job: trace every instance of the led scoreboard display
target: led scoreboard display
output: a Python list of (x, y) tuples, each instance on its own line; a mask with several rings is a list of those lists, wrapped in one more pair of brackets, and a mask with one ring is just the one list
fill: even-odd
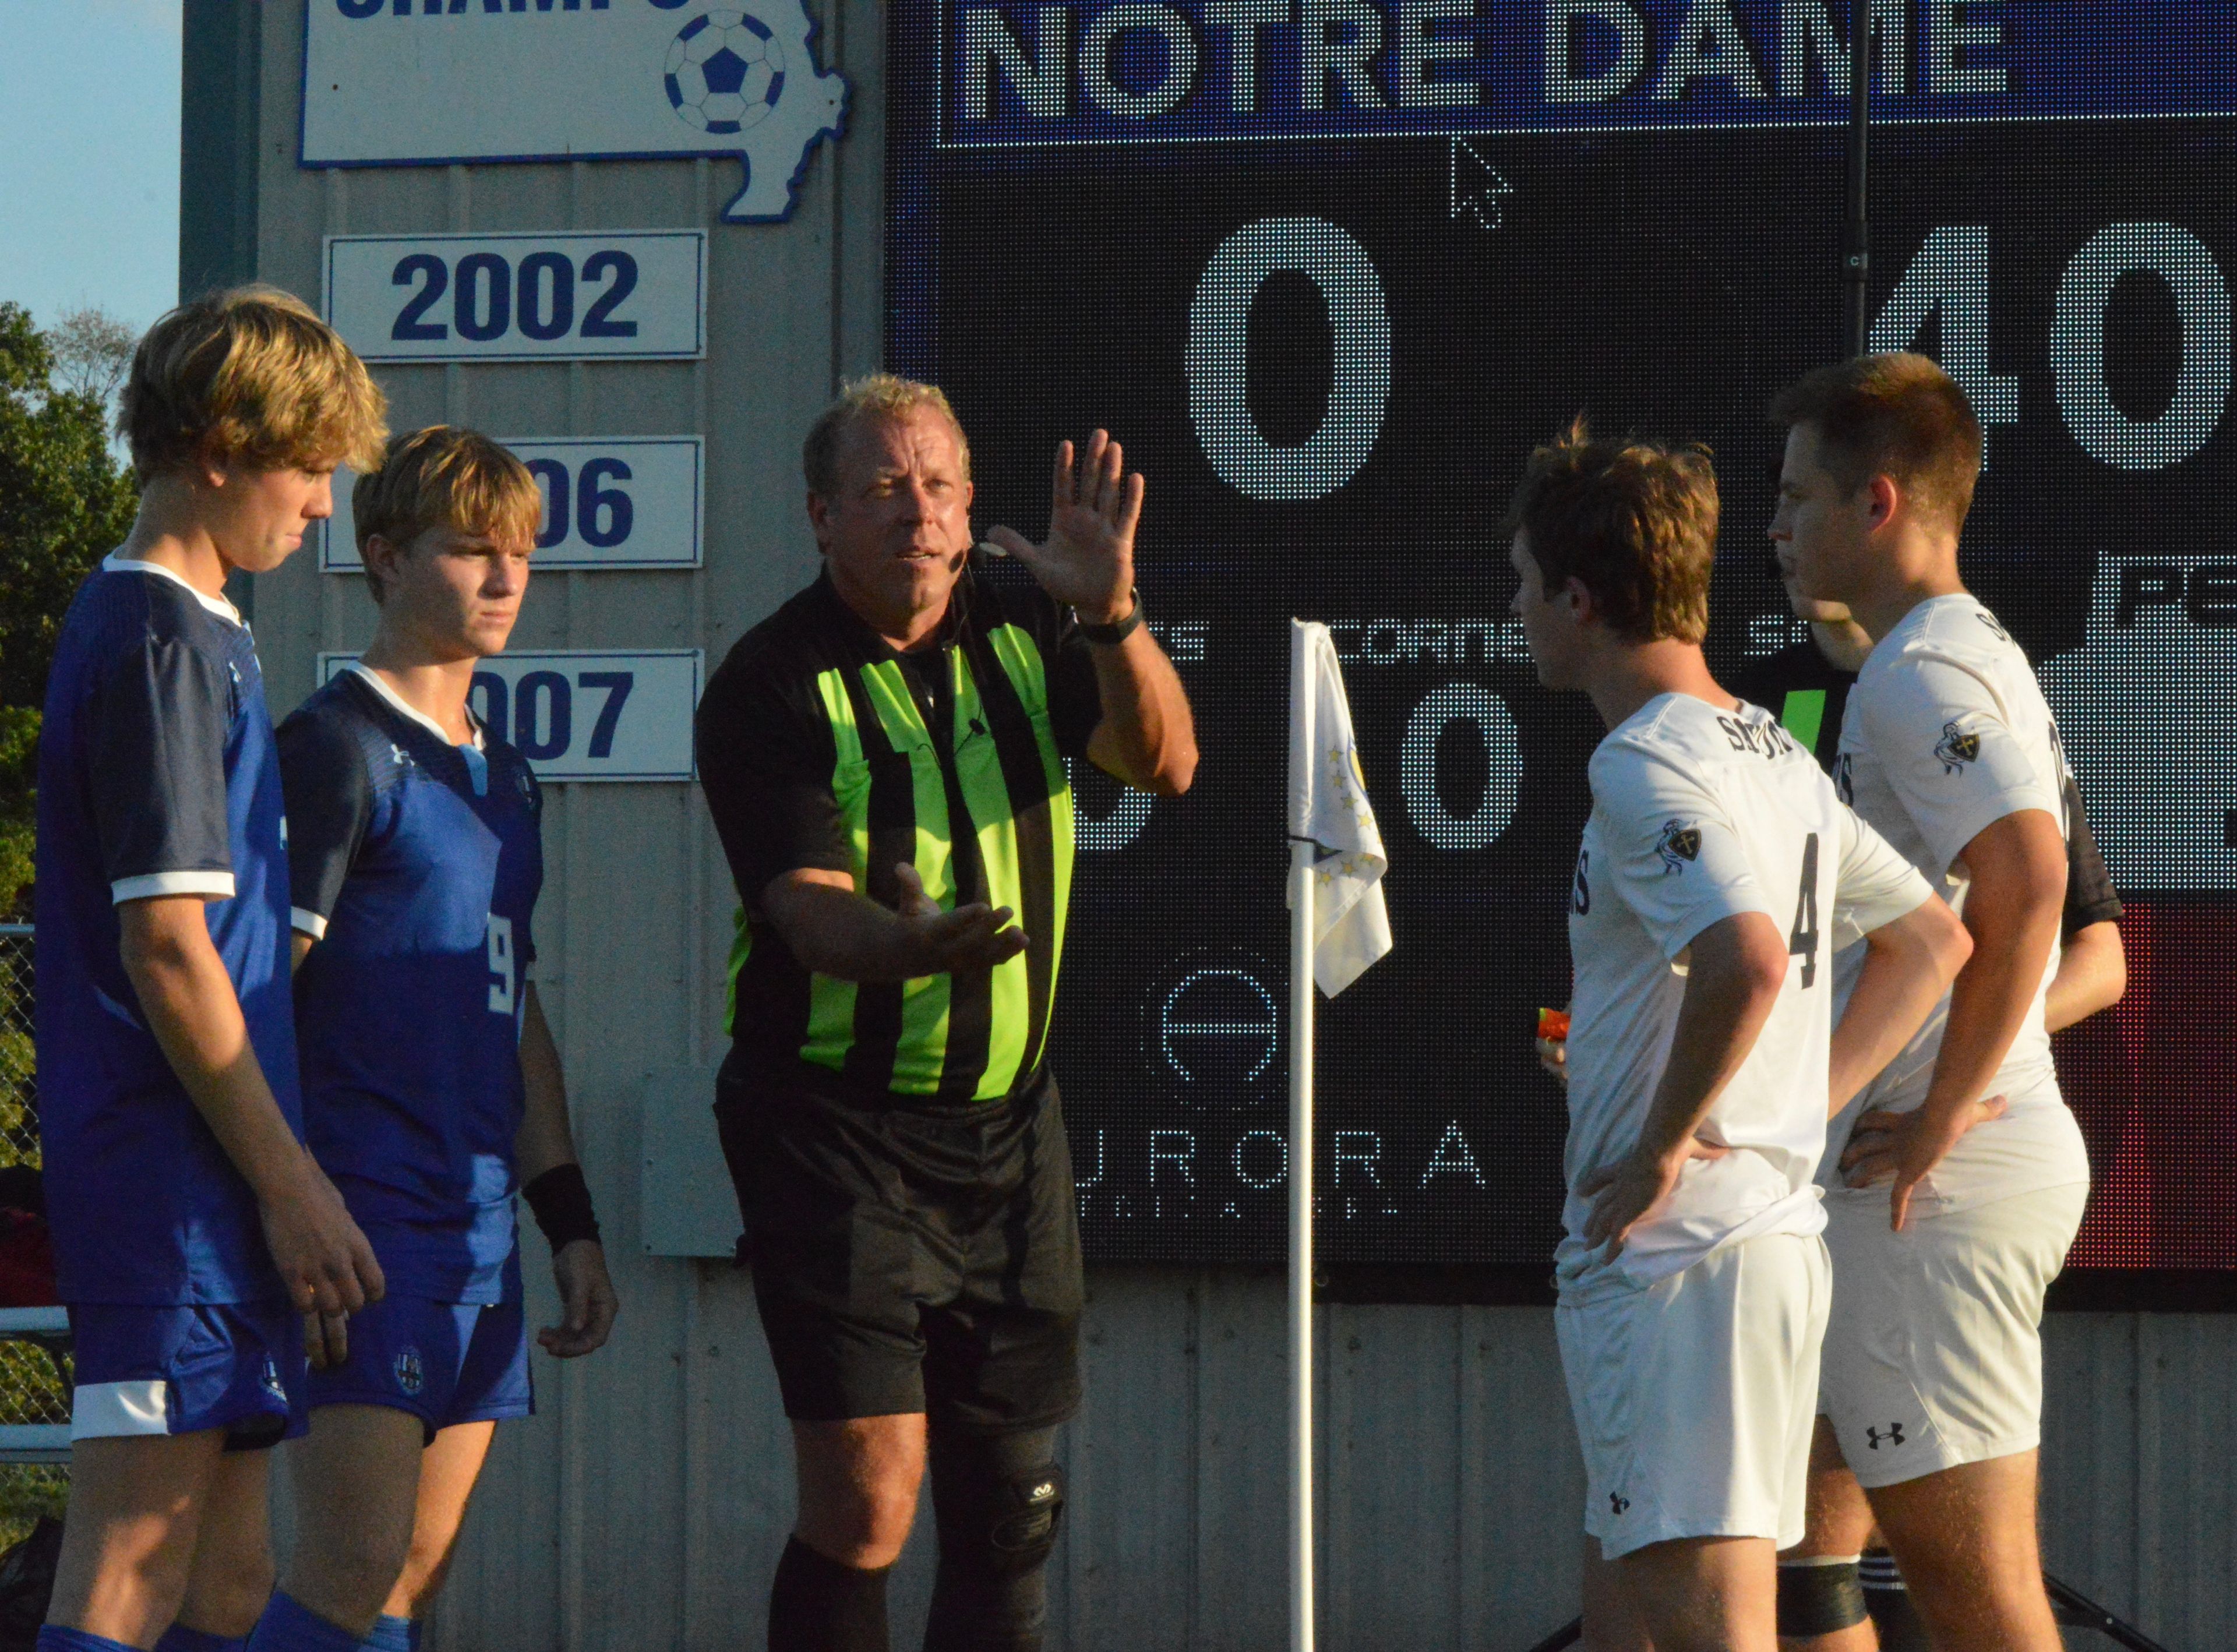
[[(1567, 1001), (1567, 895), (1599, 722), (1585, 701), (1538, 688), (1514, 623), (1500, 516), (1528, 452), (1582, 410), (1599, 429), (1703, 439), (1716, 450), (1725, 499), (1710, 651), (1727, 672), (1795, 638), (1765, 555), (1777, 441), (1762, 413), (1774, 390), (1838, 352), (1849, 0), (1217, 0), (1073, 4), (900, 0), (890, 14), (888, 283), (891, 365), (947, 387), (973, 439), (980, 520), (1041, 530), (1051, 445), (1105, 424), (1149, 478), (1140, 587), (1197, 706), (1203, 763), (1188, 796), (1151, 802), (1083, 772), (1078, 878), (1055, 1042), (1090, 1247), (1105, 1259), (1275, 1259), (1283, 1246), (1286, 620), (1323, 618), (1335, 629), (1385, 844), (1394, 954), (1323, 1010), (1320, 1034), (1322, 1256), (1331, 1263), (1544, 1268), (1557, 1234), (1564, 1102), (1532, 1052), (1535, 1009)], [(2099, 1191), (2074, 1261), (2099, 1268), (2237, 1268), (2237, 440), (2228, 430), (2237, 222), (2237, 0), (2082, 7), (2066, 0), (1875, 0), (1872, 343), (1933, 353), (1969, 390), (1988, 427), (1988, 468), (1965, 539), (1968, 576), (2037, 661), (2115, 880), (2129, 902), (2130, 997), (2062, 1044), (2065, 1087), (2089, 1137)]]

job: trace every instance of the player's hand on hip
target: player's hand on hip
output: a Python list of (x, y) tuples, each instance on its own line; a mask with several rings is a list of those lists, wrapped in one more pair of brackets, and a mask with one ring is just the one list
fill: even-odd
[(1727, 1148), (1690, 1137), (1679, 1152), (1666, 1154), (1637, 1149), (1615, 1164), (1590, 1173), (1579, 1186), (1579, 1196), (1596, 1200), (1587, 1221), (1585, 1237), (1589, 1246), (1607, 1246), (1603, 1261), (1612, 1261), (1620, 1254), (1630, 1234), (1649, 1212), (1664, 1200), (1678, 1183), (1686, 1164), (1695, 1159), (1711, 1160), (1724, 1157)]
[(293, 1305), (300, 1312), (333, 1316), (357, 1311), (383, 1296), (386, 1283), (373, 1249), (330, 1180), (305, 1150), (301, 1174), (279, 1193), (264, 1197), (260, 1207), (266, 1242)]
[(1918, 1186), (1963, 1135), (1978, 1126), (2003, 1116), (2009, 1107), (2005, 1097), (1996, 1096), (1967, 1103), (1953, 1111), (1924, 1107), (1907, 1112), (1869, 1111), (1858, 1117), (1840, 1161), (1844, 1183), (1853, 1188), (1890, 1184), (1891, 1227), (1898, 1232), (1905, 1226), (1910, 1202)]
[(916, 869), (904, 862), (894, 868), (902, 894), (896, 915), (911, 933), (914, 974), (930, 975), (992, 968), (1024, 950), (1028, 938), (1014, 923), (1013, 909), (975, 902), (946, 911), (927, 894)]
[(568, 1358), (591, 1353), (606, 1343), (619, 1307), (599, 1242), (580, 1238), (564, 1246), (553, 1258), (553, 1269), (561, 1304), (561, 1324), (538, 1330), (538, 1343), (553, 1358)]
[(1121, 446), (1099, 428), (1076, 459), (1072, 442), (1059, 443), (1054, 466), (1048, 542), (1038, 546), (1007, 527), (993, 527), (985, 537), (996, 547), (1020, 560), (1052, 598), (1073, 607), (1086, 624), (1112, 624), (1132, 612), (1133, 545), (1146, 486), (1140, 472), (1125, 472)]

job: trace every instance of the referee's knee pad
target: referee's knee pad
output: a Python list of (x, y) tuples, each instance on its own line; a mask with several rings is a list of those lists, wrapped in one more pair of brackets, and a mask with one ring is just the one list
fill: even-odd
[(934, 1447), (934, 1513), (940, 1537), (940, 1559), (926, 1641), (927, 1652), (1037, 1652), (1042, 1645), (1046, 1611), (1045, 1568), (1057, 1538), (1065, 1497), (1065, 1478), (1053, 1459), (1053, 1430)]
[(1780, 1563), (1778, 1569), (1777, 1634), (1783, 1637), (1808, 1637), (1831, 1634), (1865, 1622), (1867, 1611), (1859, 1575), (1858, 1556), (1814, 1556)]
[(1052, 1461), (990, 1475), (974, 1483), (946, 1486), (951, 1505), (936, 1510), (942, 1563), (965, 1575), (990, 1579), (1006, 1579), (1039, 1571), (1053, 1550), (1065, 1501), (1065, 1482), (1061, 1469)]

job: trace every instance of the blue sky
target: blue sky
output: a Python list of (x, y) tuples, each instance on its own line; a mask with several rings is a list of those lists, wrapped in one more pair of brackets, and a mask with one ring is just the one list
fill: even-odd
[(25, 304), (43, 326), (66, 309), (97, 306), (140, 330), (176, 301), (180, 147), (181, 0), (0, 0), (0, 300)]

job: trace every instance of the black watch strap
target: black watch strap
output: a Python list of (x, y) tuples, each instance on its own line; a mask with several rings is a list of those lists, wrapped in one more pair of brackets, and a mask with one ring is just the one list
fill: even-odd
[(1106, 624), (1094, 624), (1076, 621), (1078, 634), (1091, 644), (1112, 644), (1122, 643), (1144, 624), (1144, 612), (1138, 590), (1130, 589), (1131, 610), (1124, 618)]

